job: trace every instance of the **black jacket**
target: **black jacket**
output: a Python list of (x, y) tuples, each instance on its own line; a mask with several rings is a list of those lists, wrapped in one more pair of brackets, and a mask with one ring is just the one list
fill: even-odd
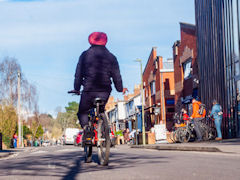
[(92, 45), (88, 50), (83, 52), (80, 57), (77, 66), (75, 75), (74, 88), (75, 90), (79, 91), (82, 84), (84, 86), (83, 90), (85, 91), (98, 92), (111, 92), (112, 88), (111, 87), (111, 77), (113, 81), (115, 86), (115, 87), (118, 92), (122, 92), (123, 88), (122, 83), (122, 79), (120, 73), (119, 66), (116, 57), (108, 51), (106, 47), (104, 46)]

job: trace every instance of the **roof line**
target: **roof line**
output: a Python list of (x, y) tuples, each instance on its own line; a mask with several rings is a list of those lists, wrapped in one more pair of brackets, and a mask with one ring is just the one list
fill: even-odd
[(150, 61), (150, 57), (154, 49), (158, 48), (156, 47), (152, 47), (152, 50), (151, 51), (147, 62), (142, 75), (143, 75), (145, 71), (149, 61)]
[(180, 22), (180, 27), (183, 28), (187, 28), (194, 29), (195, 31), (196, 27), (194, 24), (193, 24), (182, 22)]

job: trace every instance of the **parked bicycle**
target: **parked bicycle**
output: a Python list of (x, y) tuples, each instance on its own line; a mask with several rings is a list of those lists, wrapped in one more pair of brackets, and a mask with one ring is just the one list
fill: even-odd
[(216, 129), (213, 125), (212, 120), (211, 118), (207, 116), (206, 118), (202, 120), (200, 125), (203, 137), (203, 140), (213, 140), (217, 137), (217, 133)]
[[(188, 121), (185, 125), (180, 126), (174, 130), (172, 134), (172, 138), (171, 138), (173, 142), (179, 142), (181, 143), (193, 141), (196, 139), (196, 133), (194, 129), (194, 124), (192, 121)], [(204, 120), (200, 122), (200, 127), (201, 133), (203, 137), (203, 141), (204, 139), (206, 141), (215, 139), (216, 135), (216, 130), (214, 127), (210, 126), (209, 119), (204, 119)]]
[[(82, 143), (84, 148), (85, 156), (85, 162), (90, 162), (92, 161), (92, 157), (93, 147), (95, 144), (97, 147), (97, 149), (99, 164), (104, 166), (108, 165), (110, 153), (110, 149), (111, 143), (109, 134), (109, 130), (108, 121), (103, 108), (105, 103), (101, 98), (96, 98), (93, 103), (94, 107), (94, 108), (90, 110), (89, 115), (89, 126), (93, 134), (92, 142), (91, 143), (87, 142), (88, 141)], [(77, 95), (81, 95), (71, 91), (67, 93), (72, 93)]]

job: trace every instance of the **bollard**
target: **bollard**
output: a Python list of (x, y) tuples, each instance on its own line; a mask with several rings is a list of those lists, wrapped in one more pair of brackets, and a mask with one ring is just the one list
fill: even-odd
[(2, 150), (2, 133), (0, 133), (0, 150)]

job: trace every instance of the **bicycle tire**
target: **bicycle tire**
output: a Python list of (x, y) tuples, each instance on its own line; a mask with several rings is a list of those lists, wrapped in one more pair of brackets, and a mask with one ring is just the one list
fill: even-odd
[(208, 134), (209, 140), (214, 140), (217, 136), (217, 132), (215, 128), (209, 128), (209, 130)]
[(173, 144), (175, 141), (174, 135), (175, 135), (174, 131), (173, 130), (170, 135), (170, 139), (172, 142)]
[(107, 166), (109, 161), (110, 151), (111, 142), (110, 141), (109, 131), (108, 122), (105, 114), (103, 113), (101, 113), (98, 122), (98, 140), (97, 144), (98, 156), (99, 164), (105, 166)]
[(179, 142), (184, 143), (186, 143), (190, 141), (191, 135), (191, 131), (185, 128), (186, 129), (181, 129), (179, 138)]
[(175, 132), (175, 136), (174, 139), (175, 137), (175, 142), (179, 142), (178, 143), (180, 142), (181, 128), (178, 128)]
[(88, 163), (92, 162), (92, 145), (86, 145), (84, 146), (85, 158), (85, 162)]
[(177, 141), (177, 131), (174, 131), (173, 134), (173, 142), (176, 143)]

